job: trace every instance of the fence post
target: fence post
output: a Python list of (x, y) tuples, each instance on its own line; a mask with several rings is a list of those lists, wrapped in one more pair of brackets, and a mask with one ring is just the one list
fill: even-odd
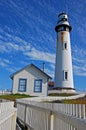
[(85, 119), (85, 105), (83, 104), (81, 104), (81, 118)]
[(54, 120), (54, 115), (51, 111), (50, 116), (50, 130), (53, 130)]
[(77, 104), (77, 116), (79, 119), (79, 104)]
[(79, 118), (81, 118), (81, 104), (79, 104)]
[(75, 108), (76, 112), (76, 117), (78, 117), (78, 104), (74, 104), (76, 105), (76, 110)]

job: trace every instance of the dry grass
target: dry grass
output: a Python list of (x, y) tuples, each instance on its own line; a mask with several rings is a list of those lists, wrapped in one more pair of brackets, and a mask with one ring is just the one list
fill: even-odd
[(68, 93), (70, 94), (64, 93), (52, 93), (47, 96), (63, 96), (61, 97), (69, 96), (73, 96), (77, 94), (72, 94)]
[(67, 100), (63, 100), (64, 103), (69, 104), (86, 104), (86, 96), (84, 96), (84, 97), (76, 99)]

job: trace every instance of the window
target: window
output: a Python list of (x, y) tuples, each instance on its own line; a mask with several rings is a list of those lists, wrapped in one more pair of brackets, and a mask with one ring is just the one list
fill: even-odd
[(64, 49), (67, 49), (67, 43), (64, 43)]
[(64, 42), (63, 45), (63, 50), (67, 50), (67, 42)]
[(60, 26), (58, 29), (58, 31), (68, 31), (69, 33), (69, 27), (65, 26)]
[(64, 71), (64, 80), (68, 80), (68, 71)]
[(68, 77), (68, 72), (65, 72), (65, 78), (67, 81)]
[(69, 27), (66, 27), (66, 31), (69, 31)]
[(36, 79), (34, 82), (34, 92), (42, 92), (42, 79)]
[(22, 92), (26, 92), (27, 79), (19, 79), (19, 86), (18, 91)]
[(58, 31), (64, 31), (64, 27), (62, 27), (64, 26), (60, 27), (59, 26)]

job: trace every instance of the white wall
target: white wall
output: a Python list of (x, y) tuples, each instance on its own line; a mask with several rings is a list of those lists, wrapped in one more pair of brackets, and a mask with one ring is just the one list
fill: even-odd
[[(57, 41), (56, 56), (55, 72), (55, 87), (61, 87), (70, 88), (74, 88), (73, 81), (72, 66), (72, 59), (71, 52), (70, 37), (70, 33), (65, 31), (61, 31), (63, 32), (58, 32), (57, 35), (58, 39)], [(65, 71), (69, 72), (68, 73), (68, 80), (64, 80), (63, 73)], [(67, 49), (63, 49), (63, 45), (66, 41), (67, 45)], [(65, 35), (62, 35), (63, 34)]]
[[(14, 75), (13, 82), (13, 93), (22, 93), (22, 92), (18, 92), (19, 78), (23, 78), (27, 79), (27, 81), (26, 92), (23, 92), (24, 94), (28, 94), (34, 96), (46, 96), (47, 94), (48, 81), (46, 80), (48, 80), (46, 76), (44, 74), (40, 73), (40, 71), (33, 67), (29, 67), (31, 68), (27, 68)], [(34, 80), (36, 79), (42, 79), (42, 92), (40, 93), (34, 92)]]

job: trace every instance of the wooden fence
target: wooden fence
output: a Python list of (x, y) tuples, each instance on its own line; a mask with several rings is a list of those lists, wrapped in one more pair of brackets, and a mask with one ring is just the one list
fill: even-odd
[(86, 130), (86, 126), (85, 111), (85, 105), (79, 104), (66, 104), (50, 103), (39, 102), (24, 100), (18, 100), (17, 103), (18, 119), (22, 121), (28, 128), (28, 130)]
[(17, 111), (15, 107), (14, 109), (14, 103), (12, 102), (1, 102), (0, 105), (0, 130), (16, 130), (16, 113)]

